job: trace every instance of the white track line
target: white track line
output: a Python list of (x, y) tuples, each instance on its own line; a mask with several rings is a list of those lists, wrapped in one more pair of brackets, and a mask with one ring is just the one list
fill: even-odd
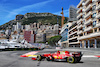
[(89, 55), (84, 55), (81, 57), (85, 57), (89, 58), (90, 56), (90, 58), (95, 57), (97, 56)]
[(82, 57), (85, 58), (100, 58), (99, 56), (100, 56), (100, 55), (83, 55)]

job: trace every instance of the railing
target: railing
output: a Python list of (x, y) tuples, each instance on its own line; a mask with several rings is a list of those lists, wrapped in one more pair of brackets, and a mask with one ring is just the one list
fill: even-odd
[(96, 15), (96, 18), (100, 18), (100, 13)]
[(97, 5), (96, 9), (97, 11), (100, 7), (100, 4), (98, 4), (98, 7)]
[(85, 17), (86, 18), (90, 15), (92, 15), (92, 11), (91, 11), (87, 13)]
[(83, 5), (86, 5), (92, 0), (86, 0), (85, 4)]
[(100, 23), (98, 23), (97, 22), (96, 27), (100, 27)]
[(84, 19), (81, 19), (76, 22), (79, 23)]
[(84, 14), (80, 13), (79, 14), (77, 17), (78, 18)]
[(79, 13), (82, 9), (82, 7), (78, 9), (77, 13)]
[(90, 4), (86, 7), (85, 11), (90, 10), (88, 9), (92, 7), (92, 4)]
[(82, 27), (83, 25), (82, 24), (77, 27), (78, 29)]
[(74, 32), (73, 32), (67, 36), (70, 36), (78, 32), (76, 31)]
[(90, 23), (91, 21), (92, 23), (92, 19), (90, 19), (84, 23), (85, 25)]
[(79, 4), (78, 3), (77, 8), (81, 5), (84, 0), (81, 0)]
[(92, 26), (89, 26), (87, 29), (86, 27), (84, 31), (88, 31), (92, 29)]
[(79, 31), (78, 33), (77, 31), (77, 34), (81, 34), (82, 32), (83, 31)]

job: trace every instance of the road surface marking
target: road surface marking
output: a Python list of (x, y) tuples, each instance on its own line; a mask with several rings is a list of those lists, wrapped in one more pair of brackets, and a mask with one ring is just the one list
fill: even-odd
[(37, 57), (37, 55), (34, 55), (40, 51), (34, 51), (32, 52), (26, 53), (20, 56), (21, 57)]
[(93, 57), (96, 58), (100, 58), (100, 55), (84, 55), (81, 57), (93, 58)]

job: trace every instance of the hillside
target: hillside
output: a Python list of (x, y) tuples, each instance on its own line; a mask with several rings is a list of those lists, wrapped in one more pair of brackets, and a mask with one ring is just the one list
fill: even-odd
[[(43, 24), (48, 24), (48, 23), (53, 25), (57, 23), (57, 19), (58, 17), (58, 22), (61, 26), (61, 16), (56, 15), (49, 13), (27, 13), (24, 15), (16, 15), (16, 18), (15, 19), (8, 22), (0, 26), (0, 29), (6, 29), (8, 27), (12, 27), (13, 24), (14, 26), (17, 22), (21, 22), (22, 24), (23, 25), (24, 25), (36, 22), (36, 23), (41, 22)], [(68, 19), (69, 18), (65, 17), (65, 21), (64, 22), (66, 23)]]

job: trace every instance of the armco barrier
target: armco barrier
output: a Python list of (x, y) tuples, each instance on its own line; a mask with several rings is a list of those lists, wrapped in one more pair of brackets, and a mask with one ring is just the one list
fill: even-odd
[(35, 51), (36, 50), (41, 50), (38, 48), (6, 48), (4, 49), (0, 49), (0, 51), (22, 51), (31, 50)]

